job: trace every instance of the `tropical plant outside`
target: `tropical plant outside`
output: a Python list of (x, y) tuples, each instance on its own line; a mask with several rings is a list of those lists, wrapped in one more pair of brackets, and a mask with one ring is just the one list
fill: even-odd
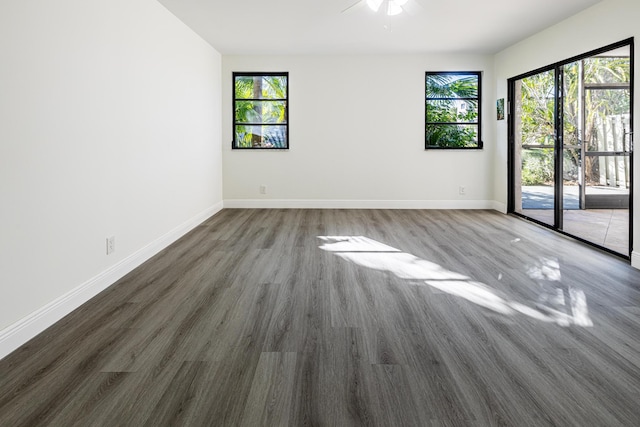
[(425, 119), (426, 125), (425, 132), (426, 148), (479, 148), (479, 127), (480, 73), (463, 73), (453, 72), (433, 73), (427, 72), (426, 77), (426, 100)]
[[(544, 72), (521, 80), (521, 91), (522, 95), (520, 105), (521, 144), (525, 146), (529, 145), (546, 147), (554, 145), (554, 129), (555, 85), (553, 72)], [(554, 174), (553, 148), (538, 148), (531, 150), (522, 150), (522, 185), (552, 185)]]
[[(525, 146), (543, 146), (539, 149), (522, 149), (522, 185), (552, 185), (554, 173), (553, 148), (541, 148), (545, 146), (553, 146), (555, 141), (554, 132), (555, 75), (551, 70), (521, 80), (521, 98), (519, 115), (521, 119), (521, 144)], [(594, 86), (610, 84), (628, 84), (630, 80), (630, 62), (628, 57), (592, 57), (563, 66), (563, 146), (580, 146), (579, 124), (581, 112), (579, 98), (581, 93), (579, 89), (583, 78), (583, 84)], [(630, 107), (630, 93), (628, 89), (594, 89), (586, 91), (584, 99), (586, 117), (584, 117), (584, 142), (586, 151), (598, 151), (600, 146), (599, 139), (599, 131), (605, 122), (616, 116), (628, 115)], [(581, 160), (580, 149), (565, 149), (563, 163), (564, 183), (579, 182), (579, 171), (583, 166), (587, 183), (596, 183), (599, 179), (599, 173), (597, 157), (588, 156)]]
[(260, 75), (235, 73), (234, 80), (234, 148), (288, 148), (287, 131), (287, 105), (288, 77), (285, 73)]

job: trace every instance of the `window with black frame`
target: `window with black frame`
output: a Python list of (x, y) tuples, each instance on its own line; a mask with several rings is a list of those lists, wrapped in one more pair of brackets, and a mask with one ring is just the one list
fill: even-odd
[(232, 147), (234, 149), (289, 149), (288, 124), (288, 73), (251, 73), (233, 72), (233, 106), (234, 116), (233, 129), (234, 133)]
[(483, 147), (481, 136), (481, 72), (426, 72), (425, 81), (425, 149), (479, 149)]

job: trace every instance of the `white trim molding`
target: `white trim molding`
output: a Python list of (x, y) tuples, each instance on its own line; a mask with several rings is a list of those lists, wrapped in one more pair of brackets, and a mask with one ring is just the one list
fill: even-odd
[(496, 201), (492, 201), (491, 203), (492, 209), (504, 214), (508, 213), (507, 212), (507, 205), (501, 202)]
[(640, 269), (640, 252), (636, 251), (633, 251), (631, 257), (631, 264), (634, 268), (639, 269)]
[(251, 208), (274, 209), (390, 209), (489, 209), (503, 211), (496, 208), (496, 202), (485, 200), (321, 200), (313, 199), (309, 200), (299, 199), (228, 199), (224, 201), (224, 208)]
[(224, 204), (220, 202), (188, 220), (159, 238), (145, 246), (69, 292), (37, 310), (28, 316), (0, 331), (0, 360), (12, 352), (104, 290), (133, 270), (206, 220), (220, 211)]

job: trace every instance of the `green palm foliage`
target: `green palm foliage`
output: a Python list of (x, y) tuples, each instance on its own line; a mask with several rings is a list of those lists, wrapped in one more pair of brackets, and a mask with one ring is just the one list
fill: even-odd
[[(629, 113), (631, 100), (629, 90), (614, 89), (588, 90), (584, 99), (586, 117), (584, 117), (584, 141), (579, 133), (581, 84), (588, 86), (626, 84), (630, 83), (630, 62), (628, 57), (591, 57), (562, 66), (563, 136), (564, 146), (580, 146), (583, 142), (587, 150), (598, 151), (597, 130), (606, 117)], [(552, 71), (537, 74), (521, 80), (521, 95), (518, 114), (521, 118), (521, 145), (553, 146), (555, 142), (554, 130), (555, 112), (555, 75)], [(554, 178), (553, 148), (540, 148), (533, 150), (523, 150), (522, 180), (524, 185), (536, 185), (549, 184)], [(564, 176), (565, 181), (578, 181), (578, 171), (583, 167), (587, 178), (592, 174), (595, 158), (585, 157), (583, 165), (579, 149), (565, 149)]]
[(234, 138), (235, 146), (242, 148), (286, 148), (288, 143), (286, 135), (287, 115), (287, 75), (236, 75), (234, 83), (234, 103), (235, 107)]
[(426, 147), (457, 148), (478, 147), (479, 143), (478, 133), (479, 123), (479, 75), (475, 73), (427, 73), (426, 82)]

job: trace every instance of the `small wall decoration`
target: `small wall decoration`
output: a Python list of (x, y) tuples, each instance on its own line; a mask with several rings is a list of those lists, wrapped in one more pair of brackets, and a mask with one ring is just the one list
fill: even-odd
[(501, 98), (497, 100), (497, 120), (504, 120), (504, 98)]

